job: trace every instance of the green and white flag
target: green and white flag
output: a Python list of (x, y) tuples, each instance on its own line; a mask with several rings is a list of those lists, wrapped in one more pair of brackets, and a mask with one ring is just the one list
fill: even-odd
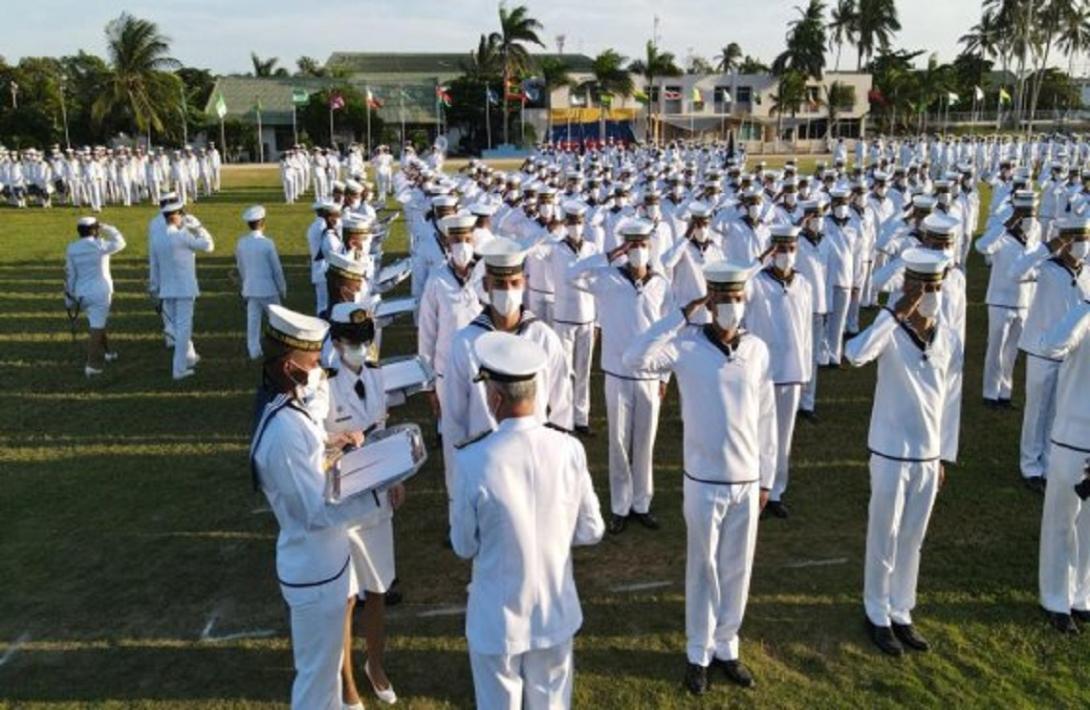
[(303, 105), (309, 103), (309, 95), (306, 90), (297, 88), (292, 90), (292, 103), (296, 105)]
[(214, 106), (214, 110), (218, 118), (222, 120), (226, 116), (228, 109), (222, 93), (217, 96)]

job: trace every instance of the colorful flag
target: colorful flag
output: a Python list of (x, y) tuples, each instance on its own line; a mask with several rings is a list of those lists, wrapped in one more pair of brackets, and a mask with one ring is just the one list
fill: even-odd
[(372, 109), (378, 109), (382, 108), (384, 104), (382, 100), (377, 97), (370, 89), (366, 89), (366, 99), (368, 106)]
[(450, 94), (448, 88), (442, 85), (436, 85), (435, 90), (437, 101), (445, 107), (450, 107), (452, 104), (452, 99)]
[(508, 82), (505, 91), (505, 99), (509, 101), (513, 100), (516, 101), (525, 102), (527, 99), (526, 95), (522, 92), (521, 87), (518, 83), (512, 80)]
[(1000, 87), (999, 92), (999, 99), (1001, 103), (1011, 103), (1012, 99), (1011, 96), (1004, 88)]
[(255, 101), (254, 110), (259, 113), (263, 110), (263, 106), (261, 101), (259, 97), (255, 97)]
[(218, 118), (222, 120), (226, 116), (228, 109), (222, 93), (219, 93), (214, 104), (214, 110)]
[(722, 102), (727, 103), (732, 103), (733, 101), (732, 97), (729, 91), (723, 90), (722, 95)]
[(692, 93), (692, 101), (695, 103), (702, 103), (703, 99), (702, 95), (699, 89), (693, 86)]
[(636, 90), (633, 95), (634, 99), (638, 102), (642, 104), (647, 104), (650, 100), (648, 95), (642, 90)]
[(599, 101), (602, 107), (612, 107), (613, 98), (612, 94), (607, 93), (599, 95)]
[(974, 89), (974, 96), (976, 101), (983, 101), (985, 97), (985, 94), (982, 88), (977, 85)]
[(673, 101), (681, 101), (681, 92), (679, 91), (667, 90), (663, 92), (664, 100)]
[(949, 92), (947, 95), (948, 106), (950, 104), (957, 103), (959, 100), (959, 95), (953, 92)]
[(345, 101), (343, 97), (340, 93), (333, 93), (329, 99), (329, 105), (330, 109), (336, 111), (344, 108), (345, 104)]
[(304, 105), (308, 103), (309, 99), (309, 93), (304, 89), (299, 89), (297, 88), (292, 90), (292, 94), (291, 99), (293, 104), (298, 105)]
[(486, 102), (490, 105), (497, 105), (500, 103), (498, 95), (490, 88), (486, 88)]

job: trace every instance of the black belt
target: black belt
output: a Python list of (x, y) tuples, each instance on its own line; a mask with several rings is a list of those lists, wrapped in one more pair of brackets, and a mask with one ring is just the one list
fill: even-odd
[(1059, 364), (1064, 360), (1060, 359), (1051, 358), (1033, 353), (1025, 350), (1024, 351), (1028, 357), (1032, 357), (1050, 362)]
[(683, 470), (683, 475), (692, 481), (711, 485), (727, 486), (738, 485), (746, 485), (760, 482), (758, 478), (753, 480), (729, 482), (730, 481), (717, 481), (698, 478), (691, 475), (687, 472)]
[(595, 321), (581, 322), (575, 322), (563, 320), (559, 320), (554, 318), (554, 323), (564, 324), (568, 325), (579, 326), (592, 325)]
[(639, 382), (646, 382), (661, 381), (661, 378), (653, 377), (642, 378), (620, 375), (611, 372), (603, 369), (602, 372), (607, 375), (623, 380)]
[(909, 458), (892, 456), (873, 450), (868, 450), (871, 454), (885, 459), (905, 463), (928, 463), (938, 461), (942, 458), (938, 456), (926, 458)]
[(334, 575), (326, 579), (319, 581), (307, 583), (289, 583), (278, 579), (279, 583), (283, 586), (291, 588), (306, 588), (320, 586), (336, 580), (344, 574), (350, 563), (352, 557), (349, 556), (340, 570)]
[(1054, 439), (1050, 439), (1052, 444), (1063, 448), (1081, 453), (1085, 453), (1090, 454), (1090, 448), (1083, 448), (1059, 442)]

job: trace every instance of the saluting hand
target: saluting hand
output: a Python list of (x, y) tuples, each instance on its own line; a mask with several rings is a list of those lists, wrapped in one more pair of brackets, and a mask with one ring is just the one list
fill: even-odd
[(894, 313), (898, 318), (902, 320), (909, 317), (915, 310), (922, 297), (923, 293), (922, 289), (917, 285), (913, 284), (905, 290), (895, 306)]
[(689, 303), (682, 309), (686, 320), (689, 320), (694, 312), (699, 308), (706, 305), (709, 297), (706, 294), (695, 299)]

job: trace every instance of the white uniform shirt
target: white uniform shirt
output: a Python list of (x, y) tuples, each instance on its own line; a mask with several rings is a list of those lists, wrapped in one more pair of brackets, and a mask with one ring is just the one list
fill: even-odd
[(811, 379), (813, 354), (812, 331), (813, 327), (812, 289), (805, 276), (796, 271), (789, 282), (782, 281), (774, 275), (770, 269), (764, 269), (747, 283), (748, 299), (744, 320), (747, 331), (765, 342), (769, 349), (773, 382), (777, 385), (804, 384)]
[(418, 354), (440, 377), (446, 374), (451, 343), (456, 332), (467, 325), (481, 313), (482, 306), (478, 290), (481, 278), (481, 268), (470, 269), (469, 278), (464, 282), (460, 281), (449, 264), (445, 263), (433, 270), (428, 280), (421, 298), (418, 313)]
[(1012, 265), (1010, 273), (1015, 278), (1036, 278), (1036, 291), (1024, 322), (1019, 348), (1028, 353), (1042, 357), (1048, 357), (1041, 345), (1043, 335), (1073, 307), (1081, 301), (1090, 298), (1090, 270), (1083, 265), (1075, 274), (1056, 258), (1050, 258), (1047, 243), (1040, 243), (1035, 250), (1027, 252)]
[(813, 242), (806, 232), (801, 232), (798, 241), (798, 251), (796, 261), (796, 270), (804, 276), (811, 287), (811, 305), (813, 314), (824, 315), (829, 312), (829, 305), (831, 298), (831, 289), (827, 277), (832, 244), (820, 234), (815, 235)]
[(113, 292), (113, 284), (110, 269), (110, 256), (119, 252), (126, 247), (126, 243), (120, 232), (112, 228), (105, 228), (108, 239), (86, 237), (80, 238), (68, 245), (66, 253), (66, 292), (77, 299), (99, 302), (108, 300)]
[(642, 283), (635, 282), (625, 267), (615, 267), (610, 265), (605, 254), (597, 254), (575, 262), (568, 273), (568, 280), (573, 286), (594, 296), (602, 337), (601, 368), (608, 374), (629, 379), (659, 379), (655, 376), (631, 370), (623, 364), (622, 357), (625, 349), (633, 339), (647, 330), (671, 308), (673, 303), (670, 282), (662, 275), (653, 271), (648, 272)]
[(628, 369), (665, 375), (672, 371), (676, 376), (680, 394), (683, 425), (683, 465), (685, 475), (696, 480), (717, 484), (736, 484), (760, 482), (761, 488), (770, 488), (774, 479), (777, 448), (775, 400), (768, 347), (760, 338), (742, 331), (734, 349), (713, 340), (706, 328), (687, 324), (680, 310), (674, 310), (628, 346), (624, 354), (624, 363)]
[(211, 236), (203, 226), (193, 230), (168, 226), (161, 239), (155, 240), (156, 254), (159, 270), (159, 297), (164, 299), (171, 298), (195, 298), (200, 294), (196, 274), (196, 251), (211, 253), (215, 247)]
[(569, 640), (582, 625), (582, 613), (572, 572), (571, 546), (594, 544), (600, 540), (605, 529), (582, 446), (575, 438), (543, 426), (535, 416), (504, 419), (491, 434), (458, 450), (455, 455), (455, 487), (451, 525), (451, 542), (456, 555), (474, 560), (466, 616), (466, 634), (470, 651), (481, 654), (518, 654), (554, 646)]
[(1087, 395), (1087, 384), (1090, 380), (1090, 315), (1090, 300), (1084, 300), (1075, 306), (1045, 334), (1041, 342), (1042, 349), (1047, 357), (1065, 360), (1060, 368), (1057, 384), (1056, 414), (1051, 433), (1052, 441), (1066, 447), (1090, 454), (1090, 399)]
[[(446, 395), (444, 419), (449, 425), (456, 445), (472, 437), (495, 428), (496, 422), (487, 406), (485, 383), (474, 381), (479, 373), (479, 363), (473, 350), (477, 337), (494, 330), (487, 308), (468, 325), (456, 332), (452, 341), (444, 385)], [(521, 320), (513, 333), (535, 342), (545, 350), (547, 361), (546, 367), (536, 378), (537, 390), (536, 413), (541, 422), (547, 421), (564, 430), (570, 430), (573, 424), (572, 395), (572, 380), (562, 345), (554, 330), (524, 309)]]
[[(689, 238), (681, 238), (663, 257), (663, 267), (669, 276), (672, 287), (672, 297), (675, 304), (682, 306), (706, 295), (706, 282), (703, 272), (705, 264), (727, 259), (714, 234), (709, 231), (709, 239), (701, 245)], [(694, 323), (707, 323), (709, 318), (706, 310), (701, 309), (691, 317)]]
[(252, 232), (239, 238), (236, 246), (235, 257), (242, 284), (242, 296), (246, 298), (269, 298), (279, 296), (286, 296), (287, 287), (275, 243), (258, 230)]
[(1035, 249), (1039, 241), (1039, 228), (1031, 231), (1024, 243), (1014, 236), (1009, 230), (1002, 228), (979, 238), (975, 245), (976, 251), (989, 257), (991, 265), (989, 280), (985, 301), (987, 305), (1007, 308), (1026, 309), (1032, 301), (1035, 290), (1035, 284), (1033, 280), (1024, 276), (1015, 279), (1011, 273), (1013, 265), (1026, 251)]
[(947, 427), (957, 427), (960, 413), (956, 411), (959, 400), (954, 391), (958, 379), (954, 376), (962, 358), (962, 342), (956, 331), (940, 319), (936, 322), (931, 343), (925, 344), (887, 309), (883, 309), (871, 326), (845, 344), (845, 357), (856, 367), (878, 360), (878, 373), (867, 445), (871, 452), (890, 459), (915, 462), (940, 460), (956, 462), (957, 452), (952, 444), (957, 438), (943, 435)]
[(566, 238), (552, 245), (548, 263), (551, 274), (550, 280), (555, 289), (555, 298), (553, 314), (553, 322), (571, 325), (592, 324), (596, 318), (596, 309), (593, 295), (573, 287), (568, 283), (567, 276), (569, 269), (579, 260), (598, 254), (599, 250), (596, 245), (584, 238), (580, 243), (577, 251)]

